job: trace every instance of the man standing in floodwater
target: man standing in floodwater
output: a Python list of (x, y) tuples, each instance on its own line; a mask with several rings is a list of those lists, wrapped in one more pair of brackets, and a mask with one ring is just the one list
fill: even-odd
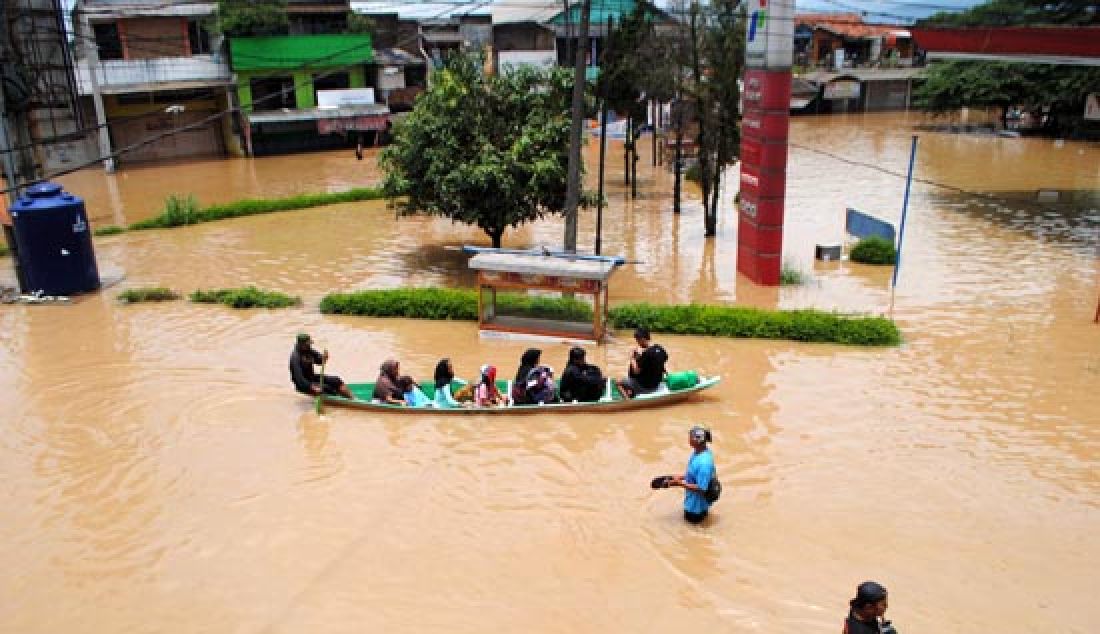
[(885, 612), (888, 607), (888, 594), (886, 588), (873, 581), (868, 581), (859, 585), (857, 589), (857, 596), (850, 601), (850, 611), (844, 625), (843, 634), (897, 634), (896, 630), (889, 621), (883, 619)]
[(355, 398), (340, 377), (332, 375), (325, 375), (321, 386), (322, 378), (318, 376), (314, 369), (314, 365), (323, 365), (329, 357), (327, 349), (323, 354), (312, 348), (312, 338), (306, 333), (298, 333), (296, 344), (290, 356), (289, 367), (292, 381), (297, 391), (304, 394), (316, 396), (322, 393), (342, 396), (349, 399)]
[(716, 475), (716, 470), (712, 454), (707, 445), (712, 439), (710, 431), (700, 426), (696, 426), (689, 431), (689, 443), (693, 450), (684, 475), (672, 476), (668, 481), (669, 487), (681, 487), (685, 488), (684, 517), (687, 522), (698, 525), (706, 518), (710, 505), (707, 496), (707, 491)]

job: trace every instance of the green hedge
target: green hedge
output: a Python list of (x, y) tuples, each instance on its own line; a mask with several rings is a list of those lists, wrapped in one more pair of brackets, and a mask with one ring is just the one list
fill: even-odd
[(851, 261), (876, 265), (895, 265), (897, 255), (895, 247), (892, 241), (879, 236), (871, 236), (861, 239), (851, 250), (849, 256)]
[(123, 233), (127, 231), (125, 227), (114, 225), (107, 225), (107, 226), (96, 228), (93, 233), (94, 236), (108, 236)]
[(0, 257), (6, 256), (10, 254), (10, 252), (8, 248), (5, 244), (0, 244)]
[(261, 290), (253, 286), (235, 289), (195, 290), (189, 297), (192, 302), (199, 303), (220, 303), (235, 308), (251, 308), (255, 307), (268, 308), (280, 308), (301, 305), (301, 298), (278, 292)]
[(685, 305), (654, 305), (642, 303), (617, 306), (611, 309), (611, 322), (618, 328), (645, 327), (654, 332), (694, 335), (709, 335), (744, 338), (782, 339), (786, 340), (875, 346), (896, 345), (901, 341), (900, 331), (891, 320), (880, 317), (852, 316), (809, 309), (803, 310), (775, 311), (733, 306)]
[[(361, 291), (343, 294), (331, 294), (323, 298), (320, 307), (321, 313), (382, 317), (399, 317), (442, 320), (464, 320), (469, 321), (477, 319), (477, 293), (472, 290), (427, 288)], [(497, 310), (501, 314), (582, 321), (590, 320), (592, 316), (592, 307), (579, 299), (529, 296), (523, 294), (499, 292), (497, 298)]]
[(137, 288), (127, 289), (118, 295), (118, 300), (127, 303), (154, 302), (176, 300), (181, 296), (173, 290), (163, 287), (139, 287)]
[[(852, 316), (813, 310), (775, 311), (729, 306), (683, 305), (653, 305), (643, 303), (617, 306), (610, 310), (611, 324), (617, 328), (646, 327), (655, 332), (733, 337), (777, 339), (861, 345), (897, 345), (901, 339), (900, 332), (892, 321), (879, 317)], [(475, 291), (431, 288), (376, 290), (328, 295), (321, 301), (321, 313), (383, 317), (399, 317), (444, 320), (477, 320), (477, 297)], [(591, 308), (580, 300), (534, 297), (503, 293), (498, 296), (498, 307), (501, 313), (581, 320), (591, 319)]]
[(193, 195), (185, 197), (173, 195), (166, 199), (164, 211), (159, 215), (129, 225), (129, 230), (141, 230), (177, 227), (223, 219), (322, 206), (341, 203), (380, 199), (385, 196), (380, 188), (356, 188), (342, 192), (302, 194), (283, 198), (257, 199), (245, 199), (223, 204), (200, 208)]

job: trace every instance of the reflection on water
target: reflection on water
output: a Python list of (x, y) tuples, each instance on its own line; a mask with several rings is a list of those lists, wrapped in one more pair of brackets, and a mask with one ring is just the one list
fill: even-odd
[[(189, 304), (117, 306), (114, 288), (63, 307), (0, 307), (0, 392), (6, 433), (0, 436), (0, 473), (9, 500), (0, 513), (0, 631), (484, 632), (520, 628), (537, 631), (828, 631), (838, 627), (856, 583), (877, 577), (892, 589), (891, 616), (908, 631), (963, 632), (980, 625), (1001, 632), (1090, 631), (1100, 615), (1086, 594), (1099, 563), (1100, 331), (1091, 321), (1100, 282), (1096, 260), (1100, 147), (1085, 144), (922, 133), (916, 175), (954, 189), (915, 184), (899, 287), (891, 298), (888, 270), (848, 262), (814, 263), (813, 244), (841, 240), (845, 206), (898, 221), (903, 182), (875, 167), (904, 172), (914, 116), (888, 114), (801, 118), (791, 124), (796, 143), (852, 159), (847, 163), (804, 148), (791, 151), (785, 255), (812, 278), (802, 287), (758, 288), (735, 273), (736, 221), (727, 191), (717, 239), (706, 242), (694, 189), (680, 217), (671, 214), (671, 175), (639, 162), (640, 198), (631, 201), (621, 183), (621, 161), (610, 161), (603, 250), (634, 261), (613, 278), (612, 300), (701, 301), (893, 314), (907, 337), (900, 349), (871, 350), (779, 342), (662, 337), (673, 366), (723, 374), (722, 389), (679, 407), (618, 414), (538, 418), (399, 416), (330, 410), (317, 418), (308, 400), (290, 393), (286, 365), (295, 332), (304, 328), (333, 353), (329, 371), (366, 381), (389, 356), (423, 377), (446, 355), (463, 377), (492, 361), (508, 376), (527, 344), (477, 339), (474, 324), (321, 316), (315, 302), (330, 291), (406, 285), (470, 286), (473, 279), (455, 246), (488, 241), (479, 231), (435, 218), (395, 218), (382, 202), (357, 203), (100, 239), (100, 267), (126, 272), (124, 287), (158, 283), (182, 290), (250, 283), (303, 295), (302, 309), (239, 312)], [(165, 196), (192, 182), (202, 203), (365, 185), (380, 179), (373, 162), (338, 152), (73, 174), (64, 185), (88, 199), (93, 222), (128, 223), (152, 213)], [(648, 490), (651, 476), (682, 468), (689, 454), (684, 431), (697, 421), (711, 424), (725, 495), (702, 530), (683, 526), (677, 493)], [(563, 226), (554, 219), (507, 234), (505, 246), (558, 245)], [(626, 336), (589, 354), (613, 375), (623, 371), (629, 348)], [(560, 369), (568, 346), (545, 345), (544, 359)], [(579, 242), (592, 246), (596, 219), (584, 213)], [(1068, 192), (1056, 205), (1035, 202), (1039, 188)]]

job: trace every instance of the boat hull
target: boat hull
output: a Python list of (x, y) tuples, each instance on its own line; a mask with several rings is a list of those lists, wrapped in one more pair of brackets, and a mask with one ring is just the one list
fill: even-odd
[[(677, 391), (666, 390), (634, 398), (624, 398), (616, 392), (613, 398), (605, 398), (595, 402), (576, 402), (535, 405), (514, 405), (494, 407), (463, 407), (459, 408), (411, 407), (381, 403), (368, 400), (352, 400), (332, 395), (324, 395), (323, 400), (325, 405), (354, 409), (401, 414), (462, 415), (516, 415), (552, 412), (557, 413), (610, 412), (651, 408), (680, 403), (707, 389), (717, 385), (721, 379), (716, 377), (701, 378), (697, 385)], [(349, 384), (353, 392), (359, 392), (371, 384)]]

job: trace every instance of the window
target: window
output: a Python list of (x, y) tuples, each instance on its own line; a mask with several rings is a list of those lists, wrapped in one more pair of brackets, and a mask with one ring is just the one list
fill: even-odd
[(295, 108), (295, 88), (293, 79), (289, 77), (273, 77), (275, 78), (252, 79), (250, 83), (252, 91), (252, 99), (253, 111), (258, 112), (276, 110), (284, 108)]
[(93, 24), (94, 36), (98, 51), (99, 60), (116, 60), (124, 58), (122, 45), (119, 35), (118, 28), (116, 23)]
[(192, 55), (209, 54), (211, 50), (209, 33), (198, 20), (188, 20), (188, 35), (190, 46), (190, 51)]

